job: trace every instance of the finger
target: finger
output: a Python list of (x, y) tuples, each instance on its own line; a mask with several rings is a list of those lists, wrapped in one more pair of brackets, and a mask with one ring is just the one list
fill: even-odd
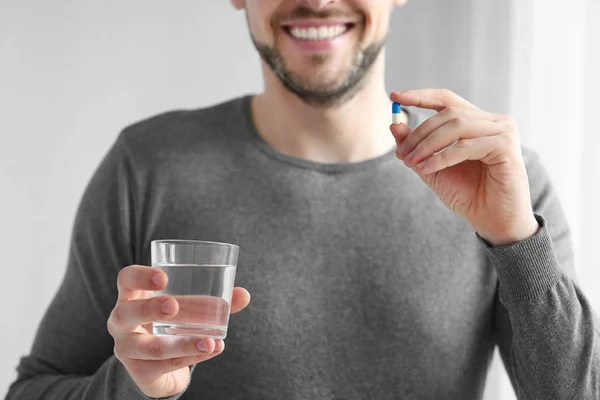
[(403, 123), (400, 123), (396, 124), (391, 124), (390, 126), (390, 130), (396, 141), (397, 145), (399, 145), (408, 137), (411, 132), (411, 130), (409, 126)]
[(245, 288), (236, 287), (233, 291), (230, 311), (231, 315), (240, 311), (246, 307), (249, 303), (251, 299), (249, 292)]
[(447, 89), (421, 89), (417, 90), (409, 90), (398, 92), (392, 92), (390, 98), (392, 101), (397, 102), (405, 106), (413, 106), (440, 111), (447, 107), (461, 107), (478, 109), (478, 108), (455, 93)]
[(506, 129), (503, 125), (487, 120), (481, 119), (466, 119), (462, 117), (458, 117), (451, 120), (434, 131), (421, 141), (404, 159), (405, 164), (410, 167), (417, 164), (430, 157), (435, 153), (441, 152), (447, 150), (448, 146), (452, 145), (461, 139), (469, 139), (500, 134)]
[(480, 137), (472, 139), (461, 139), (453, 146), (442, 152), (432, 156), (417, 166), (416, 171), (422, 175), (428, 175), (459, 164), (465, 161), (472, 160), (476, 160), (481, 161), (487, 164), (494, 164), (500, 162), (498, 149), (502, 148), (500, 135), (492, 136)]
[(151, 267), (138, 265), (132, 265), (122, 269), (118, 275), (117, 284), (119, 292), (118, 301), (125, 301), (134, 299), (138, 296), (140, 291), (152, 291), (164, 289), (167, 285), (168, 279), (167, 274), (159, 269)]
[(221, 339), (220, 343), (212, 353), (204, 355), (199, 355), (183, 357), (179, 357), (161, 360), (137, 360), (133, 359), (127, 360), (126, 365), (127, 369), (133, 376), (145, 378), (142, 380), (151, 380), (170, 372), (202, 362), (206, 361), (222, 353), (224, 349), (224, 343)]
[(156, 321), (172, 318), (179, 312), (179, 304), (174, 298), (166, 296), (159, 296), (148, 299), (133, 300), (117, 303), (110, 316), (108, 322), (109, 332), (114, 336), (120, 336), (126, 333), (133, 332), (138, 326)]
[(121, 360), (126, 359), (149, 360), (161, 360), (182, 357), (186, 357), (212, 354), (217, 348), (215, 340), (211, 338), (201, 338), (194, 336), (160, 336), (142, 333), (133, 333), (115, 343), (114, 354)]
[(413, 151), (418, 144), (434, 131), (454, 119), (459, 117), (470, 118), (479, 118), (494, 121), (496, 120), (495, 116), (477, 109), (473, 109), (454, 107), (448, 107), (437, 114), (427, 119), (414, 130), (399, 147), (399, 148), (397, 153), (402, 157)]

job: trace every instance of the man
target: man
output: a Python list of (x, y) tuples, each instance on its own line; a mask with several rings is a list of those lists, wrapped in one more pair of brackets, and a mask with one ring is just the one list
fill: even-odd
[[(490, 357), (497, 343), (518, 396), (524, 399), (600, 399), (600, 335), (588, 302), (571, 278), (572, 258), (569, 230), (545, 172), (533, 154), (520, 148), (518, 132), (511, 117), (485, 112), (447, 90), (415, 90), (392, 93), (391, 99), (406, 106), (402, 124), (389, 126), (390, 101), (384, 88), (384, 43), (392, 10), (407, 0), (231, 0), (236, 8), (245, 10), (252, 38), (263, 60), (265, 91), (258, 96), (246, 96), (202, 110), (170, 112), (136, 124), (124, 130), (89, 184), (77, 214), (67, 274), (42, 323), (30, 356), (23, 358), (7, 399), (476, 399), (481, 398)], [(177, 314), (178, 304), (172, 297), (151, 297), (151, 292), (166, 286), (166, 275), (148, 266), (150, 240), (168, 238), (201, 239), (240, 244), (241, 254), (231, 308), (234, 313), (249, 305), (248, 287), (255, 297), (249, 310), (232, 317), (227, 342), (191, 337), (155, 337), (148, 332), (150, 322)], [(427, 120), (420, 108), (438, 111)]]

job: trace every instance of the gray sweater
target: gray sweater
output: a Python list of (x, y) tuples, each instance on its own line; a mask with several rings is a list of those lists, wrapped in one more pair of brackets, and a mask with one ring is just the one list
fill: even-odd
[[(573, 258), (569, 229), (549, 180), (536, 155), (524, 148), (535, 214), (543, 228), (531, 238), (510, 246), (491, 249), (472, 229), (468, 223), (450, 212), (417, 175), (395, 158), (394, 152), (359, 163), (322, 164), (289, 157), (270, 148), (258, 135), (250, 118), (249, 95), (207, 109), (176, 111), (151, 118), (126, 128), (102, 161), (85, 192), (76, 217), (66, 275), (41, 324), (30, 354), (22, 359), (7, 400), (61, 399), (110, 399), (145, 400), (113, 353), (113, 341), (105, 325), (117, 298), (117, 273), (129, 264), (150, 264), (150, 240), (180, 238), (229, 242), (241, 245), (236, 285), (247, 288), (254, 297), (248, 309), (232, 317), (224, 354), (195, 367), (190, 385), (177, 399), (303, 400), (308, 399), (481, 399), (492, 351), (498, 346), (519, 399), (600, 399), (600, 326), (573, 277)], [(412, 129), (425, 119), (419, 110), (407, 108)]]

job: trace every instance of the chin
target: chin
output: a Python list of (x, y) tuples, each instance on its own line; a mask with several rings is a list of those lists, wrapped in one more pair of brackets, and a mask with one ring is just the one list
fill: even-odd
[[(327, 62), (316, 65), (314, 62), (309, 64), (304, 63), (303, 68), (291, 68), (290, 71), (293, 76), (298, 83), (304, 86), (311, 87), (331, 87), (332, 89), (341, 84), (349, 76), (351, 68), (348, 62), (341, 65), (341, 63), (336, 63), (331, 60), (331, 62)], [(286, 65), (294, 65), (293, 61), (292, 63)]]

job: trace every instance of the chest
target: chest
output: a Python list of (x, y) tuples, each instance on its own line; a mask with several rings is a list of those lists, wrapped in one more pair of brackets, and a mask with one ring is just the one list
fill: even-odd
[(456, 382), (457, 365), (484, 372), (491, 347), (491, 318), (496, 287), (496, 279), (470, 227), (443, 207), (441, 203), (420, 181), (390, 171), (377, 176), (350, 179), (287, 174), (232, 174), (207, 180), (171, 181), (167, 189), (148, 198), (145, 214), (152, 216), (151, 223), (139, 231), (141, 254), (148, 254), (150, 240), (171, 238), (219, 241), (239, 244), (240, 252), (235, 284), (249, 290), (253, 298), (248, 308), (230, 319), (227, 349), (218, 362), (202, 364), (202, 385), (191, 389), (199, 393), (230, 393), (233, 387), (246, 398), (366, 398), (370, 396), (385, 398), (387, 389), (397, 393), (408, 393), (418, 387), (437, 398)]
[[(195, 239), (228, 242), (240, 245), (240, 254), (235, 285), (246, 287), (253, 295), (251, 310), (256, 313), (253, 320), (274, 329), (318, 330), (339, 336), (347, 333), (347, 326), (371, 326), (384, 324), (385, 334), (404, 335), (407, 331), (443, 338), (460, 331), (457, 327), (488, 312), (495, 292), (495, 278), (468, 223), (450, 213), (423, 183), (388, 171), (375, 179), (277, 175), (261, 176), (257, 174), (220, 177), (221, 184), (204, 180), (173, 181), (171, 187), (151, 203), (162, 205), (152, 212), (155, 221), (142, 234), (146, 247), (152, 239), (163, 238)], [(384, 184), (395, 181), (397, 185)]]

